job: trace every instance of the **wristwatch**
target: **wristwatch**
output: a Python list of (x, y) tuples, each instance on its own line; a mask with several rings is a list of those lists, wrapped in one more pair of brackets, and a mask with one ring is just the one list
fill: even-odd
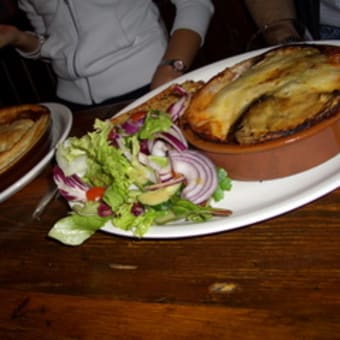
[(159, 66), (168, 65), (172, 67), (175, 71), (182, 73), (184, 73), (188, 68), (183, 61), (184, 60), (178, 59), (171, 59), (169, 60), (164, 60), (160, 62)]

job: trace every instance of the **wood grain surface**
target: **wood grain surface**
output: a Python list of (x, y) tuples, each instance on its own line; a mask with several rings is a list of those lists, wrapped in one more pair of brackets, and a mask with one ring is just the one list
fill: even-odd
[[(302, 207), (272, 219), (233, 231), (201, 237), (173, 240), (135, 240), (99, 232), (80, 247), (67, 247), (46, 237), (54, 222), (68, 212), (66, 202), (59, 198), (53, 201), (37, 222), (31, 216), (36, 204), (51, 183), (51, 165), (41, 175), (19, 192), (0, 205), (0, 339), (192, 339), (200, 337), (204, 339), (339, 339), (340, 329), (340, 189)], [(75, 113), (72, 134), (79, 135), (90, 129), (95, 117), (104, 117), (118, 111), (124, 103)]]

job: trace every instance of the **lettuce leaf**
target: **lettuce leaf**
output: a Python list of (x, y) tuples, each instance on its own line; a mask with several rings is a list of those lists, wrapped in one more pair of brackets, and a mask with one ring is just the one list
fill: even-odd
[(75, 214), (71, 215), (61, 219), (55, 223), (51, 230), (49, 231), (48, 236), (66, 245), (72, 246), (76, 246), (80, 245), (89, 238), (99, 229), (110, 219), (109, 217), (89, 216), (83, 216)]

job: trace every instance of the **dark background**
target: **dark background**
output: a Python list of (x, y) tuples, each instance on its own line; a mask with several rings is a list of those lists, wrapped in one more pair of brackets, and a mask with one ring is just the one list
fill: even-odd
[[(12, 47), (0, 49), (0, 106), (5, 106), (26, 103), (49, 101), (55, 100), (55, 78), (53, 72), (48, 64), (42, 61), (27, 60), (19, 56)], [(245, 52), (247, 42), (256, 30), (254, 22), (249, 14), (243, 1), (235, 0), (213, 0), (215, 7), (215, 13), (212, 19), (206, 38), (205, 42), (198, 55), (192, 67), (194, 69), (231, 56)], [(5, 23), (14, 24), (23, 29), (30, 29), (30, 26), (23, 13), (19, 11), (15, 0), (1, 0), (0, 5), (0, 23)], [(169, 0), (155, 0), (159, 8), (168, 28), (171, 27), (175, 12), (175, 8)]]

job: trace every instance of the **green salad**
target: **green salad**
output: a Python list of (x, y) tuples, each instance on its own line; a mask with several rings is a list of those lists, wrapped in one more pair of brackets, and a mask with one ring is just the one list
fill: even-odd
[(213, 208), (211, 202), (223, 199), (225, 191), (231, 189), (231, 181), (225, 170), (215, 167), (211, 161), (199, 152), (190, 149), (171, 112), (151, 111), (132, 114), (127, 121), (116, 125), (110, 120), (96, 120), (92, 131), (79, 138), (70, 137), (58, 147), (56, 154), (57, 164), (53, 171), (53, 177), (60, 193), (68, 202), (71, 208), (69, 214), (55, 223), (48, 235), (66, 245), (80, 245), (109, 221), (114, 226), (130, 232), (137, 237), (143, 237), (153, 225), (161, 225), (178, 220), (204, 222), (215, 216), (225, 216), (231, 214), (229, 210)]

